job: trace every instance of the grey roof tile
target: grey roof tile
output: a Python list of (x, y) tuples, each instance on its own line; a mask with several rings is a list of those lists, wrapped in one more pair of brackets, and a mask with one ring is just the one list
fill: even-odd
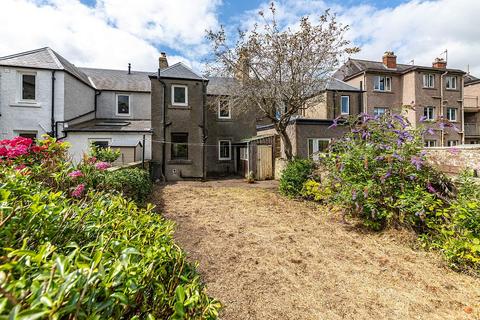
[(151, 120), (134, 120), (112, 119), (95, 119), (69, 126), (65, 131), (72, 132), (147, 132), (145, 133), (151, 132)]
[(480, 79), (470, 74), (466, 74), (468, 75), (465, 75), (464, 79), (465, 83), (465, 85), (473, 84), (479, 82), (480, 82)]
[(331, 78), (328, 82), (326, 86), (327, 91), (328, 90), (335, 91), (356, 91), (360, 92), (362, 90), (358, 88), (344, 82), (340, 80), (335, 78)]
[(160, 72), (160, 76), (164, 78), (175, 78), (179, 79), (200, 80), (207, 80), (207, 79), (197, 73), (181, 62), (179, 62), (167, 68), (161, 70)]
[(210, 95), (229, 95), (232, 90), (231, 88), (239, 85), (239, 81), (234, 78), (228, 77), (207, 77), (208, 81), (209, 81), (207, 87), (207, 94)]
[(108, 69), (86, 68), (80, 68), (81, 71), (90, 77), (95, 86), (99, 90), (123, 91), (142, 92), (151, 92), (151, 82), (149, 76), (155, 73), (150, 72), (132, 71), (129, 75), (127, 70), (114, 70)]

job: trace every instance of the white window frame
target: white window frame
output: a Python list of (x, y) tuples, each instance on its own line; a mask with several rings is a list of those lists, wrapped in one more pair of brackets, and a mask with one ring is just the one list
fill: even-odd
[[(229, 139), (222, 139), (218, 140), (218, 159), (222, 161), (229, 160), (231, 160), (232, 154), (232, 149), (231, 140)], [(221, 157), (221, 143), (224, 142), (228, 142), (229, 150), (229, 156), (227, 157)]]
[[(424, 108), (424, 116), (426, 116), (426, 121), (434, 121), (435, 119), (435, 107), (431, 106), (427, 106), (425, 107)], [(427, 116), (425, 113), (426, 110), (430, 110), (432, 111), (431, 114), (431, 118), (428, 111), (427, 112)]]
[[(341, 115), (349, 115), (350, 113), (350, 96), (341, 96)], [(343, 107), (343, 99), (346, 98), (347, 104), (347, 112), (344, 112)]]
[[(227, 99), (220, 99), (218, 102), (218, 107), (217, 105), (218, 113), (217, 111), (218, 119), (230, 119), (232, 118), (231, 114), (232, 110), (231, 105), (231, 101)], [(226, 101), (227, 102), (228, 108), (228, 116), (221, 116), (221, 103)]]
[[(454, 107), (447, 107), (447, 120), (449, 120), (451, 122), (457, 122), (458, 109)], [(451, 111), (453, 111), (454, 118), (451, 118)]]
[[(36, 72), (30, 71), (18, 71), (19, 76), (18, 80), (19, 82), (19, 89), (18, 100), (19, 102), (30, 103), (36, 103), (38, 100), (38, 76)], [(30, 75), (35, 77), (35, 99), (23, 99), (23, 76), (25, 75)]]
[(426, 74), (423, 74), (423, 88), (434, 88), (435, 86), (435, 75), (430, 73)]
[(437, 140), (424, 140), (424, 144), (425, 148), (429, 148), (436, 147), (437, 145)]
[[(374, 91), (385, 92), (391, 92), (392, 80), (392, 78), (388, 76), (375, 76), (374, 79)], [(382, 77), (384, 80), (384, 89), (382, 90), (380, 85)]]
[[(172, 106), (178, 106), (187, 107), (188, 105), (188, 86), (186, 85), (177, 85), (175, 84), (171, 86), (171, 102)], [(175, 88), (184, 88), (185, 90), (185, 102), (175, 102), (174, 98), (175, 96)]]
[(445, 88), (448, 90), (456, 90), (457, 88), (457, 77), (455, 76), (447, 76), (445, 82)]
[[(115, 112), (116, 116), (131, 116), (132, 110), (131, 95), (129, 94), (120, 93), (116, 93), (115, 104)], [(126, 113), (119, 113), (118, 102), (119, 95), (120, 96), (127, 96), (128, 98), (128, 110), (129, 110), (128, 114)]]
[(454, 147), (459, 145), (459, 140), (448, 140), (447, 142), (447, 146), (450, 147)]
[[(374, 108), (373, 112), (374, 116), (381, 116), (389, 112), (389, 108), (387, 107), (374, 107)], [(381, 109), (385, 111), (384, 112), (380, 114), (376, 114), (376, 112), (374, 111), (379, 110)]]
[[(331, 143), (331, 139), (327, 138), (307, 138), (307, 153), (308, 157), (314, 160), (314, 161), (318, 161), (319, 159), (319, 151), (320, 153), (319, 146), (319, 142), (321, 141), (328, 142), (329, 145)], [(312, 144), (313, 150), (310, 150), (310, 141), (312, 141)], [(316, 148), (317, 150), (314, 155), (314, 151)]]

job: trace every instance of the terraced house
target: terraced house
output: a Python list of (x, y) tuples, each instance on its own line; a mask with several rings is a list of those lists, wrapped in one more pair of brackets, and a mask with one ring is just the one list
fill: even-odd
[(464, 143), (466, 138), (464, 130), (463, 81), (464, 71), (455, 69), (448, 69), (446, 61), (436, 58), (431, 67), (411, 64), (397, 64), (397, 58), (393, 52), (385, 52), (381, 61), (374, 61), (354, 59), (350, 59), (335, 73), (335, 77), (347, 83), (364, 91), (362, 102), (364, 112), (377, 115), (387, 112), (404, 112), (414, 128), (420, 125), (420, 120), (425, 118), (427, 127), (430, 120), (445, 119), (452, 123), (455, 127), (449, 127), (442, 129), (434, 125), (435, 134), (426, 136), (424, 141), (426, 147), (445, 146), (454, 146)]
[(480, 144), (480, 79), (479, 79), (469, 74), (464, 77), (464, 112), (465, 144)]

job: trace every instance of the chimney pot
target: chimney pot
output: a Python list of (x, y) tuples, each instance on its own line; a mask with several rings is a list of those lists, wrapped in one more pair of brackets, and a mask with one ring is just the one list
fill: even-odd
[(437, 57), (432, 64), (432, 66), (433, 68), (446, 69), (447, 63), (443, 58), (439, 58)]
[(393, 51), (386, 51), (383, 56), (382, 59), (383, 63), (386, 68), (392, 69), (396, 69), (397, 67), (396, 56)]
[(128, 74), (131, 74), (131, 63), (128, 63)]
[(168, 63), (167, 57), (165, 52), (161, 52), (160, 54), (159, 61), (159, 67), (160, 69), (164, 69), (168, 67), (169, 66)]

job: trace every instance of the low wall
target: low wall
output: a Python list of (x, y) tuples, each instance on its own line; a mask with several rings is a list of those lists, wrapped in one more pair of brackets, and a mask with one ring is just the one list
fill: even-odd
[[(142, 168), (142, 161), (136, 161), (138, 162), (134, 162), (123, 165), (115, 166), (112, 167), (107, 169), (109, 171), (114, 171), (123, 169), (136, 168)], [(150, 161), (146, 160), (144, 164), (145, 169), (148, 170), (149, 170), (150, 166)]]
[(280, 178), (284, 169), (286, 168), (288, 162), (286, 159), (280, 158), (275, 158), (274, 175), (274, 179), (276, 180), (280, 180)]
[(457, 174), (466, 169), (468, 169), (480, 171), (480, 146), (460, 146), (456, 147), (438, 147), (425, 149), (427, 160), (429, 163), (443, 172), (451, 174)]

